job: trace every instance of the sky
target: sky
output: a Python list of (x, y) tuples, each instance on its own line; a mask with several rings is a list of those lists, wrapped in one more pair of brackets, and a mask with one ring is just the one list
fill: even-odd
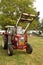
[(40, 16), (39, 16), (41, 20), (43, 17), (43, 0), (36, 0), (34, 4), (34, 5), (36, 8), (36, 10), (40, 12)]

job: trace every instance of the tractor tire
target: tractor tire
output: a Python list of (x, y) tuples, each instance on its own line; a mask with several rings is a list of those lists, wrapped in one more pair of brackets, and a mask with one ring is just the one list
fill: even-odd
[(27, 47), (26, 48), (26, 52), (29, 54), (33, 53), (32, 52), (32, 46), (31, 45), (27, 43), (26, 45)]
[(11, 56), (13, 55), (13, 48), (11, 44), (8, 44), (8, 55)]
[(4, 41), (2, 41), (2, 47), (3, 49), (7, 49), (8, 48), (8, 44), (6, 40)]

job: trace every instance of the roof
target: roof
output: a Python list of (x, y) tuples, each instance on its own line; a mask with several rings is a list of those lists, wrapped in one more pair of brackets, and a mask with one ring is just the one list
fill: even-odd
[(13, 26), (8, 25), (4, 27), (9, 28), (13, 27), (11, 28), (15, 27)]

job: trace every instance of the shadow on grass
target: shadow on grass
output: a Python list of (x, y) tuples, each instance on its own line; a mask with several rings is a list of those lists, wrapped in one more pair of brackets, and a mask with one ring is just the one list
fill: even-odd
[[(18, 50), (14, 49), (13, 50), (14, 54), (12, 55), (18, 55), (22, 54), (20, 55), (26, 54), (26, 51), (24, 50), (20, 50), (16, 49)], [(3, 49), (1, 45), (0, 46), (0, 56), (3, 56), (1, 55), (5, 56), (9, 55), (7, 54), (7, 50)]]
[(22, 50), (14, 50), (14, 54), (18, 55), (17, 54), (19, 55), (20, 54), (26, 54), (26, 51)]
[(0, 44), (0, 56), (7, 56), (7, 50), (4, 50)]

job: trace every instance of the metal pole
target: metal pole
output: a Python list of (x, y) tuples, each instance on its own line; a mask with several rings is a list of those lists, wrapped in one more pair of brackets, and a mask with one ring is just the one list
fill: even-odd
[(17, 20), (16, 26), (16, 28), (21, 18), (21, 13), (20, 16)]
[(29, 22), (25, 29), (24, 34), (28, 28), (30, 24)]

